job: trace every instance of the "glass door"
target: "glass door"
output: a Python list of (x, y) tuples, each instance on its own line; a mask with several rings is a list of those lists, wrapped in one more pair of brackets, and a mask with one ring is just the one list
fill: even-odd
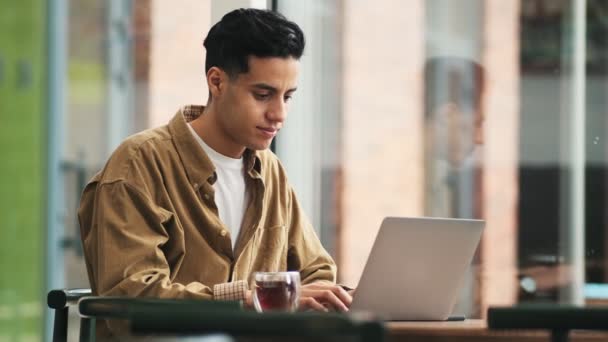
[[(49, 191), (48, 196), (49, 210), (47, 288), (90, 288), (80, 238), (77, 214), (81, 192), (90, 178), (101, 169), (110, 152), (133, 130), (133, 102), (132, 42), (133, 38), (132, 19), (132, 3), (128, 1), (53, 1), (48, 12), (55, 36), (51, 46), (51, 81), (53, 85), (51, 93), (51, 116), (49, 128)], [(71, 312), (69, 337), (77, 339), (78, 318), (76, 313)]]

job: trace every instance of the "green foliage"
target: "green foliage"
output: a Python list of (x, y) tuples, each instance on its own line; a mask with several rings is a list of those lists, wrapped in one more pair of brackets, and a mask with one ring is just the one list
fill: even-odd
[(45, 23), (45, 2), (33, 0), (0, 0), (0, 88), (0, 164), (0, 275), (0, 340), (40, 340), (42, 336), (44, 302), (43, 295), (44, 284), (43, 261), (45, 228), (44, 223), (45, 175), (45, 142), (46, 138), (45, 119)]

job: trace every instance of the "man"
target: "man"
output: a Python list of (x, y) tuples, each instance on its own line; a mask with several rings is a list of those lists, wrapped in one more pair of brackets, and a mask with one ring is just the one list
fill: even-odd
[(210, 31), (204, 43), (206, 50), (206, 80), (210, 91), (207, 106), (187, 106), (178, 111), (168, 125), (134, 135), (118, 147), (101, 172), (94, 177), (84, 190), (79, 211), (80, 224), (89, 277), (94, 295), (240, 300), (251, 307), (251, 291), (248, 286), (255, 271), (300, 271), (303, 286), (299, 305), (303, 309), (347, 311), (352, 297), (336, 283), (336, 265), (322, 245), (304, 214), (277, 158), (268, 148), (286, 118), (290, 99), (297, 89), (299, 61), (304, 49), (304, 35), (297, 25), (274, 12), (252, 9), (239, 9), (225, 15)]
[[(481, 65), (470, 59), (450, 56), (428, 58), (425, 64), (425, 126), (426, 214), (430, 216), (464, 218), (482, 218), (482, 176), (481, 171), (484, 115), (482, 109), (482, 103), (484, 84), (484, 71)], [(481, 317), (478, 294), (479, 282), (478, 258), (474, 258), (472, 267), (468, 270), (465, 279), (465, 285), (453, 312), (471, 317)]]
[(481, 104), (484, 82), (482, 66), (473, 61), (462, 57), (433, 57), (425, 63), (425, 83), (426, 87), (425, 102), (425, 152), (427, 176), (426, 183), (426, 205), (428, 214), (434, 216), (469, 218), (481, 217), (479, 179), (480, 148), (483, 143), (483, 127), (484, 117)]

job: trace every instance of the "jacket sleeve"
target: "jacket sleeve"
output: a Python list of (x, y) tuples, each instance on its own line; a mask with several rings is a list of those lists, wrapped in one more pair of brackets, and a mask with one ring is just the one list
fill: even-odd
[[(182, 284), (173, 281), (185, 254), (183, 231), (169, 221), (176, 219), (172, 213), (157, 206), (143, 193), (123, 180), (110, 183), (92, 183), (84, 190), (79, 211), (79, 217), (85, 256), (93, 293), (103, 296), (117, 296), (202, 299), (242, 299), (248, 284), (237, 283), (215, 284), (217, 294), (207, 285), (197, 282)], [(234, 293), (242, 294), (242, 298), (235, 298)], [(239, 291), (231, 291), (232, 286)], [(233, 295), (228, 298), (227, 293)]]
[(288, 270), (299, 270), (301, 276), (302, 284), (307, 284), (320, 281), (336, 283), (336, 266), (334, 261), (322, 245), (314, 229), (299, 204), (294, 191), (290, 187), (289, 192), (289, 202), (288, 213), (290, 218), (289, 223)]

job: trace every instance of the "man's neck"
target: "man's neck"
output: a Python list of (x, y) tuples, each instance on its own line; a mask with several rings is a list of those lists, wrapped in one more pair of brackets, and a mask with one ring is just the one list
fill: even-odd
[(191, 124), (194, 130), (208, 146), (217, 152), (228, 157), (237, 159), (242, 157), (246, 147), (236, 145), (227, 135), (217, 119), (220, 114), (213, 106), (207, 106), (199, 117), (192, 121)]

